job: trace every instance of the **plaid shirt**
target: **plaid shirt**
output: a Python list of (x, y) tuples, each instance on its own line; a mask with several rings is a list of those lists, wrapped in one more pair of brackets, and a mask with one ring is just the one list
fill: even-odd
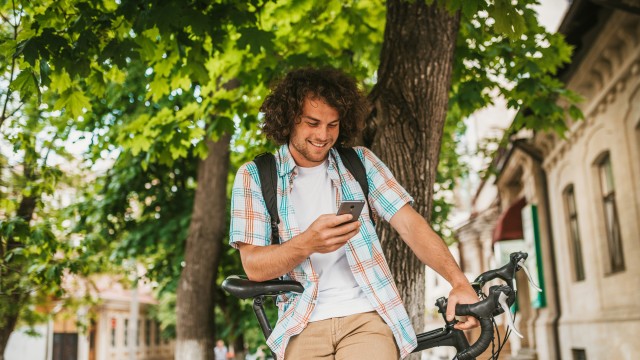
[[(346, 243), (346, 256), (355, 279), (375, 309), (392, 330), (402, 358), (406, 357), (417, 345), (416, 335), (397, 289), (366, 207), (360, 215), (361, 226), (359, 233)], [(271, 245), (270, 217), (261, 192), (259, 176), (255, 163), (249, 161), (238, 170), (232, 190), (231, 209), (230, 244), (236, 249), (238, 242), (261, 246)], [(277, 323), (267, 343), (279, 359), (284, 359), (285, 350), (290, 338), (300, 333), (307, 325), (318, 295), (318, 276), (313, 269), (309, 257), (284, 276), (302, 283), (305, 291), (301, 294), (289, 293), (278, 297), (279, 314)], [(395, 179), (384, 163), (365, 147), (355, 147), (356, 151), (365, 166), (370, 191), (368, 200), (377, 215), (387, 221), (402, 207), (413, 200)], [(280, 215), (279, 234), (282, 243), (300, 234), (290, 199), (293, 181), (297, 174), (296, 165), (286, 145), (282, 145), (276, 153), (276, 161), (278, 173), (277, 195), (278, 209)], [(341, 190), (336, 192), (336, 205), (343, 200), (364, 200), (364, 195), (357, 181), (347, 170), (335, 149), (330, 149), (328, 172), (333, 187)]]

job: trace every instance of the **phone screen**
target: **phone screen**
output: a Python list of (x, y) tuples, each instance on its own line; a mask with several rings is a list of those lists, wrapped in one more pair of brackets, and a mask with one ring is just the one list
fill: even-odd
[(341, 203), (337, 213), (337, 215), (352, 214), (353, 218), (349, 222), (356, 221), (359, 217), (365, 203), (365, 200), (348, 200)]

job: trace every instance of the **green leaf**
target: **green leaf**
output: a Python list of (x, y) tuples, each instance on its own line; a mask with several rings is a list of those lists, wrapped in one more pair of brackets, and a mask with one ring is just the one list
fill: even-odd
[(136, 42), (139, 46), (138, 50), (143, 59), (152, 59), (158, 47), (156, 43), (151, 39), (145, 36), (141, 36), (136, 39)]
[(126, 73), (120, 69), (116, 67), (112, 67), (105, 73), (107, 80), (114, 82), (118, 84), (122, 84), (125, 82), (126, 78)]
[(238, 30), (241, 35), (237, 42), (239, 48), (242, 49), (249, 48), (251, 53), (255, 55), (259, 54), (261, 52), (261, 48), (266, 47), (272, 47), (272, 43), (275, 37), (273, 33), (261, 30), (255, 27), (246, 27)]
[(129, 148), (134, 156), (138, 155), (139, 153), (143, 151), (147, 151), (150, 147), (151, 143), (151, 139), (143, 135), (137, 135), (130, 139), (129, 145)]
[(170, 144), (170, 151), (172, 159), (175, 160), (179, 158), (182, 158), (187, 156), (187, 150), (189, 149), (182, 145), (174, 146), (174, 144)]
[(36, 94), (38, 95), (38, 99), (40, 99), (40, 92), (36, 75), (31, 68), (26, 68), (20, 72), (10, 85), (11, 89), (18, 92), (22, 101)]
[(495, 5), (495, 10), (492, 14), (495, 21), (495, 26), (496, 32), (506, 35), (512, 39), (517, 39), (526, 31), (525, 18), (517, 10), (516, 6), (509, 0), (495, 0), (494, 7)]
[(27, 39), (29, 40), (22, 41), (17, 44), (16, 49), (14, 56), (15, 57), (22, 55), (25, 61), (33, 67), (35, 67), (36, 62), (39, 56), (39, 49), (36, 44), (37, 40)]
[(72, 81), (69, 74), (63, 69), (57, 72), (56, 72), (51, 75), (51, 89), (59, 93), (63, 93), (72, 86)]
[(156, 74), (156, 76), (167, 77), (171, 74), (171, 70), (172, 70), (175, 64), (178, 59), (176, 56), (170, 56), (166, 58), (159, 60), (154, 66), (154, 71)]
[(155, 76), (151, 83), (149, 85), (149, 91), (146, 96), (146, 99), (151, 99), (157, 102), (161, 98), (169, 93), (170, 89), (167, 79), (159, 76)]
[(580, 108), (574, 105), (571, 105), (569, 108), (569, 113), (570, 117), (574, 120), (580, 120), (584, 119), (584, 115)]
[(176, 75), (171, 78), (171, 83), (170, 87), (175, 89), (180, 88), (184, 90), (186, 90), (190, 89), (192, 84), (191, 79), (187, 76), (182, 76)]
[(94, 71), (91, 75), (87, 80), (87, 85), (90, 93), (95, 96), (99, 98), (103, 98), (107, 95), (105, 93), (106, 89), (106, 85), (104, 79), (103, 72)]
[(84, 111), (91, 109), (91, 104), (87, 96), (83, 92), (76, 90), (78, 89), (71, 88), (62, 93), (60, 97), (54, 105), (54, 110), (60, 110), (64, 109), (73, 118), (83, 115)]
[[(11, 39), (3, 39), (3, 40), (0, 44), (0, 58), (11, 59), (16, 51), (16, 47), (17, 43), (15, 40)], [(3, 60), (6, 61), (8, 60)]]
[(477, 13), (480, 3), (479, 1), (475, 1), (465, 0), (467, 1), (462, 1), (461, 8), (462, 12), (466, 17), (470, 17)]
[(44, 86), (49, 87), (51, 82), (50, 76), (51, 70), (49, 65), (47, 61), (41, 60), (40, 63), (40, 82), (42, 86)]
[[(52, 280), (60, 278), (58, 266), (54, 265), (49, 265), (45, 273), (45, 278), (48, 280)], [(40, 272), (42, 271), (37, 271)]]
[(232, 134), (235, 132), (235, 124), (231, 118), (223, 116), (217, 116), (213, 121), (210, 128), (211, 137), (215, 141), (219, 140), (219, 136), (225, 133)]

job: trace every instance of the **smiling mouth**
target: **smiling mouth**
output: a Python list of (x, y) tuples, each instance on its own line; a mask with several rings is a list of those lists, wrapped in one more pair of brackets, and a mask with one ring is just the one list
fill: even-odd
[(309, 141), (309, 143), (315, 147), (320, 148), (324, 148), (329, 143), (317, 143)]

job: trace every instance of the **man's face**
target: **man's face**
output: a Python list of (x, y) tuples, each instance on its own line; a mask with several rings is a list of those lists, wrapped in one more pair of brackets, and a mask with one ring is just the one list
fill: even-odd
[(320, 165), (326, 160), (329, 150), (336, 143), (339, 133), (339, 115), (337, 110), (325, 103), (323, 99), (315, 97), (307, 97), (304, 102), (301, 117), (295, 122), (290, 136), (289, 147), (293, 157), (297, 165), (303, 167), (312, 167)]

